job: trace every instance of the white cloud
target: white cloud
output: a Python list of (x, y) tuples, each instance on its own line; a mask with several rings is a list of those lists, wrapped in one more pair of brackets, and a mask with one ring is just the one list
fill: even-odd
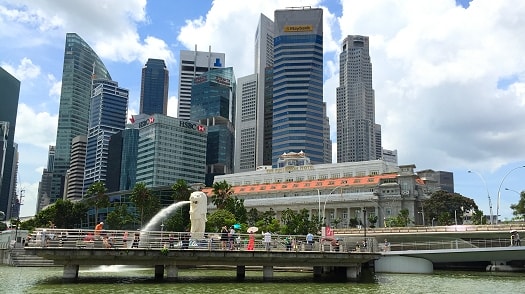
[(54, 145), (56, 138), (56, 132), (58, 119), (57, 116), (53, 116), (45, 112), (41, 112), (37, 113), (27, 105), (22, 103), (18, 107), (17, 122), (16, 126), (15, 141), (19, 144), (27, 144), (47, 149), (49, 145)]
[(20, 63), (16, 68), (8, 64), (2, 64), (2, 67), (8, 72), (21, 81), (37, 78), (40, 74), (40, 67), (32, 63), (31, 59), (25, 58), (23, 58), (20, 62)]
[(48, 95), (51, 97), (56, 98), (56, 99), (58, 102), (61, 94), (61, 89), (62, 81), (60, 80), (57, 81), (53, 74), (48, 74), (48, 80), (51, 85), (49, 90)]
[(168, 104), (167, 115), (173, 117), (177, 117), (178, 107), (178, 99), (176, 96), (172, 96), (168, 98)]

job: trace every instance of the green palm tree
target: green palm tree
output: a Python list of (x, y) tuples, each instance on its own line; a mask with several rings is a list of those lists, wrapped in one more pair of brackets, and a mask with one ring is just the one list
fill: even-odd
[(178, 179), (176, 183), (172, 185), (173, 195), (174, 202), (185, 201), (189, 200), (190, 194), (191, 194), (190, 189), (190, 188), (185, 180), (181, 179)]
[(216, 204), (217, 209), (224, 209), (226, 206), (229, 200), (232, 196), (233, 195), (232, 186), (225, 181), (225, 180), (221, 182), (217, 182), (213, 184), (213, 191), (212, 202), (215, 206)]
[(90, 199), (89, 203), (95, 207), (95, 223), (99, 222), (98, 215), (98, 210), (101, 208), (106, 208), (110, 205), (109, 198), (106, 193), (108, 189), (105, 187), (105, 183), (101, 181), (97, 181), (90, 186), (86, 192), (86, 194)]
[(145, 183), (141, 182), (136, 184), (132, 192), (130, 199), (140, 211), (140, 221), (141, 227), (143, 226), (144, 216), (144, 212), (150, 203), (153, 196), (150, 190), (147, 188)]

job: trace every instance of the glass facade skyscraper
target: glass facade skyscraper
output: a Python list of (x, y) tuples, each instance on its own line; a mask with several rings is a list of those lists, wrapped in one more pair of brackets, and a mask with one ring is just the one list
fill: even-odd
[(109, 144), (110, 137), (125, 128), (128, 99), (128, 90), (123, 88), (119, 87), (117, 82), (103, 79), (97, 79), (93, 81), (93, 94), (91, 102), (86, 151), (86, 162), (84, 176), (84, 192), (94, 183), (98, 181), (106, 182), (107, 173), (107, 164)]
[(136, 183), (143, 182), (149, 188), (165, 186), (171, 186), (180, 179), (184, 180), (190, 184), (204, 182), (204, 173), (206, 166), (206, 152), (207, 128), (200, 124), (190, 121), (183, 120), (159, 114), (155, 114), (143, 120), (134, 122), (138, 124), (139, 132), (138, 153), (136, 165)]
[(234, 153), (234, 144), (235, 128), (234, 130), (236, 83), (233, 68), (228, 67), (226, 68), (214, 69), (209, 71), (194, 79), (192, 89), (191, 112), (191, 120), (199, 122), (208, 127), (208, 133), (206, 157), (206, 176), (205, 185), (212, 186), (214, 175), (219, 175), (233, 173)]
[(276, 10), (274, 16), (274, 33), (273, 89), (272, 164), (275, 166), (279, 157), (285, 153), (294, 152), (304, 152), (311, 160), (312, 164), (325, 163), (325, 147), (326, 139), (324, 130), (325, 118), (325, 106), (323, 102), (323, 9), (304, 7), (284, 10)]
[(6, 219), (13, 217), (11, 214), (11, 202), (16, 199), (16, 178), (17, 162), (16, 147), (14, 141), (16, 122), (20, 88), (20, 81), (0, 67), (0, 121), (4, 127), (3, 134), (8, 136), (1, 139), (4, 141), (0, 156), (0, 210), (6, 214)]
[(225, 63), (225, 54), (221, 53), (211, 52), (211, 46), (210, 51), (206, 52), (202, 51), (198, 51), (196, 46), (194, 51), (184, 50), (180, 51), (179, 83), (178, 102), (178, 113), (177, 118), (185, 120), (189, 120), (191, 115), (192, 87), (193, 79), (197, 77), (211, 69), (218, 68), (223, 68)]
[(165, 64), (164, 60), (156, 59), (148, 59), (147, 63), (142, 69), (141, 93), (140, 98), (140, 113), (151, 114), (157, 113), (167, 115), (168, 92), (169, 84), (169, 72)]
[(60, 103), (59, 109), (55, 156), (53, 167), (53, 176), (51, 188), (50, 203), (62, 198), (64, 191), (64, 180), (66, 173), (70, 166), (71, 147), (72, 139), (80, 135), (87, 135), (89, 117), (89, 113), (93, 78), (107, 79), (111, 81), (111, 77), (105, 66), (98, 56), (82, 38), (75, 33), (67, 33), (65, 45)]
[(339, 86), (336, 90), (337, 118), (337, 163), (348, 162), (368, 161), (381, 158), (382, 151), (381, 146), (381, 127), (375, 123), (375, 95), (372, 86), (372, 66), (369, 53), (369, 38), (366, 36), (351, 35), (346, 37), (342, 44), (342, 50), (340, 54), (340, 71)]

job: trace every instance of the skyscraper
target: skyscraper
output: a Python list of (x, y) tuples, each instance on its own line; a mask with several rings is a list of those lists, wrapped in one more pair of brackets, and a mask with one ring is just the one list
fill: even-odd
[(208, 187), (212, 185), (214, 176), (233, 173), (234, 153), (234, 141), (235, 131), (234, 127), (235, 119), (235, 103), (236, 83), (233, 68), (229, 67), (211, 70), (194, 79), (192, 90), (191, 121), (195, 121), (206, 126), (208, 131), (207, 140), (206, 163), (206, 176), (205, 183)]
[(86, 157), (83, 188), (84, 192), (94, 183), (98, 181), (106, 182), (107, 167), (109, 143), (110, 137), (125, 128), (129, 90), (119, 87), (117, 82), (104, 79), (97, 79), (93, 81), (93, 93), (90, 110), (89, 125), (87, 138)]
[(254, 74), (244, 77), (238, 78), (236, 100), (236, 114), (235, 161), (234, 168), (236, 173), (239, 172), (254, 171), (259, 166), (272, 164), (271, 149), (272, 151), (272, 132), (271, 128), (272, 124), (272, 82), (271, 75), (273, 63), (273, 45), (274, 33), (273, 35), (274, 23), (269, 18), (261, 14), (258, 26), (255, 35), (255, 59)]
[(138, 124), (139, 132), (138, 153), (136, 164), (136, 182), (142, 182), (146, 184), (148, 188), (167, 186), (173, 185), (177, 180), (182, 179), (190, 184), (203, 182), (206, 165), (206, 150), (207, 128), (201, 124), (158, 114), (154, 114), (146, 119), (134, 123)]
[(66, 192), (65, 198), (69, 200), (78, 200), (82, 199), (83, 193), (83, 186), (85, 167), (86, 150), (87, 136), (82, 135), (75, 137), (72, 141), (70, 167), (67, 173), (65, 182)]
[(342, 51), (340, 54), (340, 73), (339, 86), (336, 90), (337, 118), (337, 163), (364, 161), (379, 159), (382, 152), (380, 144), (380, 138), (381, 132), (380, 125), (375, 125), (375, 98), (374, 91), (372, 87), (372, 66), (369, 53), (369, 38), (366, 36), (351, 35), (345, 38), (342, 45)]
[(70, 166), (71, 144), (73, 138), (80, 135), (87, 135), (90, 105), (93, 75), (98, 78), (111, 80), (111, 77), (103, 63), (97, 55), (83, 39), (75, 33), (67, 33), (66, 38), (64, 55), (62, 83), (58, 121), (54, 167), (51, 189), (50, 202), (52, 203), (58, 199), (63, 197), (64, 189), (64, 181), (65, 175)]
[(164, 60), (156, 59), (148, 59), (147, 63), (142, 69), (141, 91), (140, 102), (140, 113), (151, 114), (157, 113), (167, 115), (168, 92), (169, 84), (169, 72), (165, 64)]
[(212, 52), (210, 46), (210, 51), (206, 52), (198, 51), (196, 45), (194, 51), (182, 50), (180, 52), (179, 83), (179, 90), (178, 95), (179, 99), (178, 104), (178, 113), (177, 118), (185, 120), (189, 120), (191, 115), (191, 105), (192, 95), (191, 91), (193, 79), (197, 77), (211, 69), (218, 68), (223, 68), (225, 63), (225, 54)]
[(324, 128), (325, 122), (323, 96), (323, 9), (305, 7), (275, 11), (274, 20), (275, 24), (274, 29), (273, 101), (272, 165), (275, 165), (280, 155), (290, 152), (304, 152), (311, 160), (312, 164), (325, 163), (325, 135)]
[(17, 162), (16, 149), (14, 141), (16, 122), (20, 88), (20, 81), (0, 67), (0, 99), (1, 103), (0, 112), (0, 121), (3, 126), (3, 139), (2, 156), (0, 156), (0, 161), (3, 159), (0, 163), (0, 167), (4, 167), (0, 171), (0, 210), (6, 214), (6, 219), (11, 218), (11, 207), (9, 205), (16, 196), (16, 168)]

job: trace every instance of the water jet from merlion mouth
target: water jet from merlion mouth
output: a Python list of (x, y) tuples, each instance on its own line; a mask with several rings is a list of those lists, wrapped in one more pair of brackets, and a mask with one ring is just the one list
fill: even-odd
[(175, 203), (174, 203), (169, 206), (162, 209), (142, 228), (141, 227), (141, 231), (160, 231), (161, 229), (161, 225), (165, 219), (166, 219), (178, 209), (182, 208), (182, 206), (190, 204), (190, 201), (180, 201)]

